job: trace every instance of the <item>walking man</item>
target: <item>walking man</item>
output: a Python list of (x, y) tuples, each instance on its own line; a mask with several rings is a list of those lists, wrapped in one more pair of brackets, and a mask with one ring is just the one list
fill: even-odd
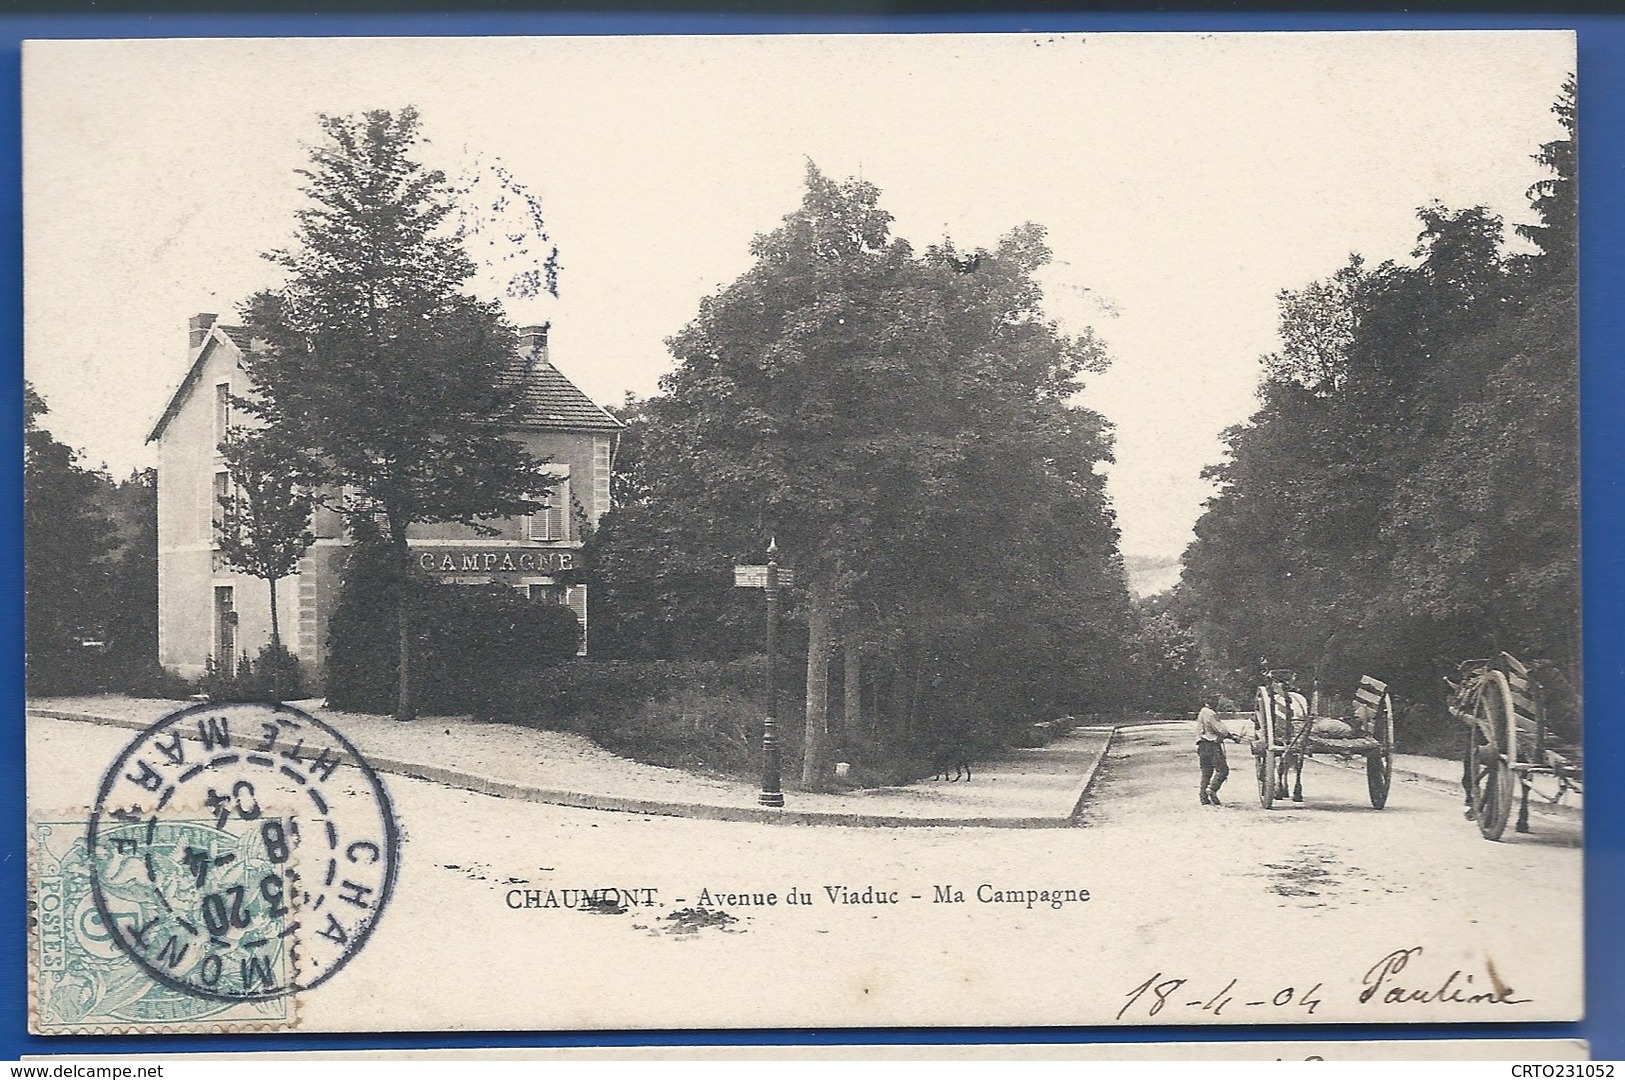
[(1218, 791), (1227, 778), (1229, 770), (1223, 743), (1227, 740), (1240, 742), (1240, 736), (1230, 732), (1218, 718), (1215, 710), (1216, 696), (1210, 693), (1203, 698), (1204, 703), (1197, 716), (1198, 730), (1197, 749), (1201, 773), (1200, 797), (1202, 805), (1221, 805)]

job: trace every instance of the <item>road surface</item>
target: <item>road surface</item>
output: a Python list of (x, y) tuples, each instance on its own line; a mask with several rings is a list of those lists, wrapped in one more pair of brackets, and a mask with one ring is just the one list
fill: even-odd
[[(1577, 822), (1538, 817), (1534, 834), (1484, 842), (1448, 794), (1397, 782), (1387, 810), (1370, 809), (1363, 775), (1311, 764), (1305, 770), (1306, 803), (1265, 812), (1255, 803), (1246, 749), (1233, 747), (1227, 806), (1199, 806), (1192, 734), (1183, 725), (1125, 729), (1092, 792), (1080, 828), (1039, 830), (799, 827), (634, 816), (505, 800), (387, 776), (404, 837), (398, 886), (366, 947), (342, 973), (300, 1002), (306, 1030), (993, 1025), (1462, 1021), (1572, 1019), (1580, 1012), (1581, 862)], [(30, 807), (55, 813), (84, 807), (129, 731), (34, 717), (29, 720)], [(1361, 1003), (1375, 970), (1382, 986)]]

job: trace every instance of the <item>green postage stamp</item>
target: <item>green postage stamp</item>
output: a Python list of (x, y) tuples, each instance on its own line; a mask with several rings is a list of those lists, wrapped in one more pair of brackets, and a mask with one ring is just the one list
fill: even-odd
[(30, 1030), (36, 1034), (198, 1032), (292, 1029), (297, 1023), (297, 995), (293, 995), (296, 921), (288, 903), (269, 902), (259, 884), (280, 875), (266, 844), (264, 821), (221, 820), (207, 811), (182, 817), (105, 823), (91, 842), (90, 820), (63, 815), (31, 822), (30, 833)]

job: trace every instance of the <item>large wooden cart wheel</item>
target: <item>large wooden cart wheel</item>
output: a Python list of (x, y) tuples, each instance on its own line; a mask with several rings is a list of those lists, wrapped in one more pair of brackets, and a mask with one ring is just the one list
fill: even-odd
[(1503, 673), (1491, 670), (1481, 678), (1474, 699), (1474, 711), (1477, 721), (1470, 729), (1467, 757), (1467, 771), (1472, 809), (1482, 835), (1489, 840), (1500, 840), (1508, 821), (1513, 801), (1513, 770), (1517, 746), (1514, 714), (1510, 692)]
[(1395, 741), (1393, 708), (1390, 696), (1385, 693), (1381, 698), (1378, 711), (1373, 718), (1370, 733), (1379, 742), (1379, 749), (1368, 754), (1366, 758), (1366, 771), (1370, 800), (1373, 807), (1380, 810), (1385, 807), (1391, 787), (1393, 750)]
[(1256, 742), (1254, 748), (1260, 805), (1266, 810), (1272, 807), (1275, 795), (1278, 754), (1276, 746), (1276, 726), (1272, 699), (1266, 687), (1259, 687), (1255, 707)]

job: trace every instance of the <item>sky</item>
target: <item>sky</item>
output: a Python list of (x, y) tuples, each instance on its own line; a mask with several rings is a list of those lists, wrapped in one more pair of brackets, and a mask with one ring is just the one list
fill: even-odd
[(458, 177), (474, 162), (498, 163), (538, 199), (562, 266), (558, 296), (509, 302), (515, 324), (549, 322), (552, 361), (601, 405), (652, 394), (673, 364), (663, 342), (696, 315), (700, 301), (749, 267), (748, 243), (798, 206), (809, 159), (828, 175), (874, 182), (899, 234), (920, 247), (950, 236), (959, 247), (987, 246), (1024, 221), (1045, 225), (1055, 260), (1042, 274), (1048, 313), (1070, 332), (1093, 328), (1113, 358), (1079, 398), (1114, 423), (1117, 447), (1107, 480), (1128, 557), (1177, 558), (1213, 489), (1200, 470), (1222, 458), (1221, 432), (1253, 412), (1261, 357), (1276, 347), (1277, 293), (1330, 275), (1356, 251), (1372, 262), (1410, 259), (1421, 205), (1486, 206), (1512, 223), (1530, 220), (1526, 190), (1547, 173), (1530, 156), (1562, 132), (1549, 108), (1574, 64), (1574, 39), (1567, 31), (1326, 33), (189, 40), (27, 42), (24, 49), (25, 374), (50, 405), (47, 427), (118, 477), (157, 461), (145, 437), (187, 368), (186, 319), (200, 311), (232, 320), (239, 302), (280, 273), (261, 253), (290, 243), (303, 197), (296, 172), (319, 137), (318, 115), (415, 105), (423, 117), (424, 159)]

